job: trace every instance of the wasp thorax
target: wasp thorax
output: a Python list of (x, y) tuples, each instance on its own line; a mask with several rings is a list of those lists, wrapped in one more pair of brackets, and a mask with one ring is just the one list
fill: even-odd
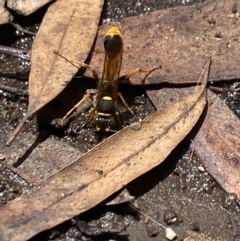
[(110, 35), (106, 35), (104, 39), (104, 47), (106, 52), (112, 54), (117, 54), (121, 51), (123, 47), (123, 43), (122, 38), (120, 35), (116, 35), (112, 34)]

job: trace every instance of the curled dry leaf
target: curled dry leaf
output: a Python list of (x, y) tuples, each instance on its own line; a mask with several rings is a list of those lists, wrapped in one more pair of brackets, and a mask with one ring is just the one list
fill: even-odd
[(0, 209), (0, 218), (1, 222), (0, 226), (1, 240), (6, 241), (22, 241), (27, 239), (46, 229), (48, 229), (60, 223), (93, 207), (117, 191), (121, 189), (133, 180), (161, 163), (178, 144), (190, 131), (201, 115), (206, 103), (206, 85), (208, 77), (210, 65), (210, 60), (207, 65), (203, 80), (202, 86), (196, 87), (196, 91), (192, 94), (188, 95), (146, 118), (143, 122), (140, 130), (134, 130), (129, 126), (107, 139), (75, 162), (64, 168), (56, 174), (47, 179), (39, 185), (31, 190), (27, 195), (20, 197)]
[(19, 14), (26, 15), (26, 16), (29, 15), (37, 10), (46, 4), (54, 0), (26, 0), (22, 1), (22, 0), (17, 1), (13, 0), (8, 0), (7, 3), (7, 7), (15, 11)]
[(71, 60), (86, 61), (94, 41), (97, 32), (101, 11), (103, 4), (103, 0), (95, 0), (94, 4), (86, 0), (73, 0), (67, 1), (63, 0), (59, 0), (50, 6), (45, 16), (32, 46), (31, 69), (29, 80), (29, 103), (27, 112), (23, 119), (8, 140), (7, 145), (11, 143), (20, 131), (28, 117), (37, 111), (58, 95), (65, 87), (75, 74), (78, 69), (64, 59), (53, 53), (54, 49), (66, 56)]

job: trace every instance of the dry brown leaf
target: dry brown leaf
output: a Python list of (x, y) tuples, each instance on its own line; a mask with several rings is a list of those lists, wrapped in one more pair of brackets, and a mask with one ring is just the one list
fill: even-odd
[(240, 155), (240, 119), (224, 104), (222, 100), (209, 90), (209, 102), (208, 111), (200, 130), (194, 140), (195, 148), (196, 153), (202, 161), (206, 169), (227, 192), (236, 195), (238, 203), (240, 203)]
[(26, 15), (26, 16), (34, 12), (40, 8), (53, 0), (17, 0), (19, 1), (13, 0), (8, 0), (7, 3), (7, 7), (15, 11), (19, 14)]
[[(227, 192), (236, 194), (236, 201), (240, 203), (240, 189), (239, 185), (240, 179), (239, 175), (240, 169), (239, 163), (240, 161), (240, 154), (239, 150), (240, 142), (240, 132), (239, 134), (240, 123), (239, 119), (215, 94), (209, 91), (209, 104), (207, 113), (202, 117), (202, 121), (199, 125), (197, 136), (193, 135), (192, 139), (194, 140), (194, 150), (202, 162), (206, 169)], [(194, 89), (193, 87), (185, 89), (181, 88), (163, 88), (159, 90), (148, 90), (147, 93), (152, 102), (158, 110), (160, 109), (172, 100), (176, 101)]]
[[(240, 79), (240, 70), (238, 64), (240, 61), (239, 49), (240, 23), (239, 11), (233, 15), (232, 8), (236, 2), (235, 0), (223, 1), (225, 0), (209, 0), (201, 4), (166, 9), (139, 16), (122, 19), (119, 27), (123, 35), (125, 47), (121, 72), (122, 75), (127, 73), (137, 68), (151, 68), (160, 64), (162, 65), (162, 70), (153, 72), (146, 80), (146, 84), (153, 84), (166, 82), (175, 84), (181, 82), (186, 82), (190, 83), (197, 80), (205, 61), (208, 56), (212, 56), (214, 60), (211, 67), (211, 74), (210, 78), (217, 81), (229, 79)], [(100, 54), (95, 54), (92, 59), (91, 63), (100, 73), (101, 71), (104, 56)], [(96, 49), (102, 50), (102, 40), (108, 26), (103, 26), (99, 31), (96, 45)], [(131, 83), (141, 84), (139, 74), (131, 78)]]
[(1, 222), (0, 226), (1, 240), (6, 241), (22, 241), (28, 239), (33, 236), (93, 207), (117, 191), (121, 189), (133, 180), (161, 163), (177, 145), (189, 132), (196, 123), (204, 108), (206, 103), (206, 85), (208, 77), (210, 65), (210, 60), (207, 65), (202, 86), (196, 88), (194, 93), (184, 97), (180, 100), (171, 104), (148, 117), (143, 122), (140, 131), (133, 130), (130, 126), (117, 133), (106, 140), (76, 161), (49, 178), (33, 189), (26, 195), (18, 198), (0, 209), (0, 218)]
[(28, 117), (37, 111), (58, 95), (65, 87), (68, 81), (70, 81), (77, 71), (78, 69), (64, 59), (53, 53), (54, 49), (58, 51), (62, 54), (73, 60), (85, 61), (90, 51), (97, 32), (98, 25), (103, 4), (103, 0), (95, 0), (94, 3), (86, 0), (73, 0), (67, 1), (63, 0), (59, 0), (50, 6), (45, 16), (32, 46), (31, 69), (29, 80), (29, 103), (27, 112), (23, 119), (7, 142), (8, 146), (18, 133), (19, 133)]
[[(192, 137), (194, 144), (194, 150), (202, 162), (206, 169), (224, 189), (229, 193), (233, 193), (237, 202), (240, 203), (240, 188), (238, 184), (240, 183), (240, 177), (238, 174), (240, 170), (239, 162), (240, 164), (240, 132), (239, 134), (240, 123), (239, 119), (215, 94), (209, 91), (209, 104), (207, 113), (203, 118), (200, 124), (197, 135)], [(175, 101), (193, 90), (193, 87), (189, 88), (163, 88), (159, 90), (147, 90), (147, 94), (157, 109), (161, 109), (162, 108), (171, 101)]]

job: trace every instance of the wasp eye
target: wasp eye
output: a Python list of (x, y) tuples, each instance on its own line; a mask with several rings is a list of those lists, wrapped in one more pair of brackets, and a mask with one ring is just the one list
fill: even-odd
[(123, 44), (122, 37), (118, 35), (107, 35), (106, 37), (105, 35), (104, 42), (104, 47), (106, 52), (108, 53), (115, 54), (113, 53), (117, 54), (122, 50), (123, 46)]

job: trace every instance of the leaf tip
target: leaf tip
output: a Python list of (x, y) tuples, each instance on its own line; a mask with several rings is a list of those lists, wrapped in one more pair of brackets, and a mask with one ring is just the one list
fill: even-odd
[(18, 135), (22, 129), (24, 124), (28, 118), (30, 116), (26, 115), (18, 125), (8, 139), (6, 143), (6, 146), (10, 146), (11, 144), (15, 139)]

